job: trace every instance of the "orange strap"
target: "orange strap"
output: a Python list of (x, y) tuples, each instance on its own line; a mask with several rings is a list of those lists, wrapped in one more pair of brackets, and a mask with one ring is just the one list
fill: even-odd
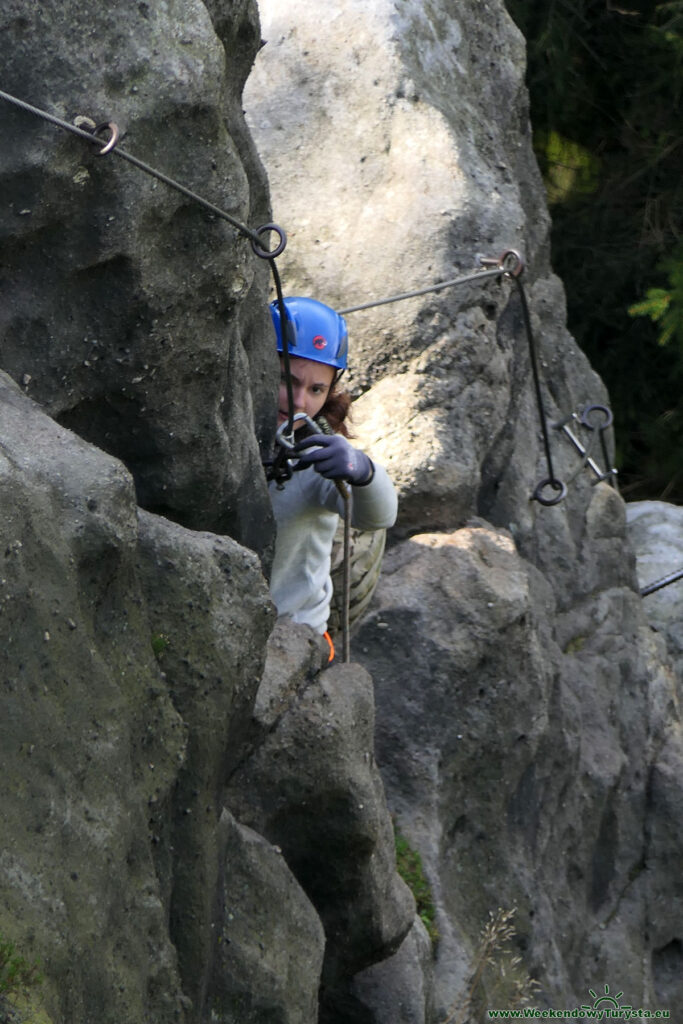
[(335, 656), (335, 650), (333, 642), (329, 633), (326, 631), (323, 635), (327, 641), (330, 649), (330, 654), (328, 659), (328, 663), (333, 661)]

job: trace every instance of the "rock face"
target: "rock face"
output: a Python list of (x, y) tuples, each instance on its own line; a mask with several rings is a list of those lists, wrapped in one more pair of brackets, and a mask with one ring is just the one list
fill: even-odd
[[(394, 813), (420, 850), (437, 899), (440, 938), (436, 958), (436, 1005), (444, 1010), (467, 989), (467, 967), (489, 912), (516, 907), (515, 926), (527, 976), (515, 972), (509, 957), (499, 952), (495, 968), (505, 968), (506, 980), (491, 970), (475, 1005), (494, 1008), (514, 1006), (516, 987), (537, 979), (536, 1005), (573, 1008), (601, 976), (627, 980), (633, 1005), (678, 1005), (679, 989), (658, 985), (658, 958), (677, 934), (679, 922), (677, 883), (667, 864), (683, 838), (659, 800), (670, 799), (673, 777), (681, 768), (681, 734), (675, 683), (662, 664), (664, 651), (642, 619), (640, 600), (629, 588), (615, 587), (567, 612), (559, 613), (548, 581), (517, 554), (511, 535), (482, 524), (446, 533), (419, 534), (391, 549), (376, 596), (377, 608), (356, 637), (361, 659), (374, 675), (378, 708), (377, 753)], [(653, 852), (653, 831), (660, 842), (668, 830), (667, 851)], [(652, 943), (644, 970), (643, 935)], [(666, 789), (668, 797), (653, 797), (653, 787)], [(619, 622), (619, 644), (612, 636)]]
[[(272, 640), (263, 687), (259, 689), (274, 614), (263, 573), (274, 532), (258, 450), (273, 433), (277, 363), (267, 306), (267, 271), (233, 230), (166, 186), (1, 102), (0, 364), (8, 373), (0, 382), (0, 434), (4, 480), (0, 630), (4, 708), (0, 730), (4, 795), (0, 807), (0, 934), (43, 962), (46, 984), (30, 993), (31, 1011), (56, 1024), (193, 1022), (315, 1024), (321, 1011), (333, 1017), (354, 973), (393, 954), (414, 922), (413, 898), (396, 874), (391, 823), (373, 756), (373, 707), (371, 681), (360, 667), (333, 670), (323, 679), (317, 638), (294, 628)], [(87, 8), (81, 3), (31, 5), (15, 0), (0, 15), (7, 53), (2, 88), (60, 116), (117, 120), (126, 149), (201, 193), (251, 227), (268, 220), (265, 177), (241, 114), (241, 90), (261, 37), (254, 3)], [(279, 781), (278, 814), (271, 820), (273, 778)]]
[[(680, 507), (658, 501), (642, 501), (627, 504), (627, 518), (629, 538), (636, 552), (636, 562), (639, 584), (643, 589), (683, 569), (683, 511)], [(683, 676), (683, 580), (679, 580), (662, 589), (655, 591), (643, 600), (649, 623), (665, 636), (672, 657), (677, 665), (679, 674)]]
[[(377, 753), (390, 807), (423, 859), (437, 905), (439, 933), (432, 988), (415, 948), (399, 951), (403, 971), (418, 971), (413, 998), (397, 1003), (391, 963), (357, 977), (358, 1021), (383, 1021), (390, 1005), (398, 1019), (439, 1022), (530, 1001), (542, 1008), (574, 1007), (617, 984), (632, 1006), (676, 1007), (682, 999), (680, 891), (671, 864), (682, 844), (674, 816), (681, 797), (680, 683), (644, 614), (620, 496), (583, 463), (560, 423), (566, 424), (602, 472), (610, 467), (613, 439), (600, 409), (582, 426), (581, 415), (589, 405), (607, 406), (606, 391), (566, 331), (563, 290), (549, 267), (548, 214), (530, 143), (522, 40), (500, 3), (338, 3), (261, 1), (263, 47), (245, 92), (247, 117), (269, 175), (276, 216), (291, 232), (282, 272), (289, 293), (311, 294), (342, 309), (476, 270), (478, 253), (493, 257), (513, 247), (527, 262), (522, 278), (539, 365), (553, 473), (542, 443), (521, 294), (506, 277), (349, 314), (356, 434), (390, 470), (399, 488), (400, 512), (374, 606), (354, 644), (355, 656), (369, 669), (375, 684)], [(475, 990), (471, 988), (484, 931), (498, 911), (515, 911), (512, 948), (502, 943)], [(530, 498), (548, 475), (567, 483), (567, 498), (547, 508)]]
[(0, 811), (0, 934), (40, 956), (47, 979), (40, 1005), (54, 1023), (93, 1020), (125, 1023), (210, 1020), (236, 1024), (266, 1019), (298, 1024), (317, 1022), (321, 979), (325, 1001), (344, 991), (351, 974), (395, 952), (413, 923), (414, 900), (395, 872), (392, 828), (373, 754), (373, 705), (370, 678), (357, 666), (334, 667), (320, 677), (321, 651), (317, 637), (305, 627), (279, 626), (271, 640), (265, 675), (260, 683), (274, 612), (256, 556), (229, 538), (187, 529), (136, 508), (133, 480), (121, 464), (53, 422), (3, 374), (0, 384), (0, 423), (4, 501), (0, 619), (4, 642), (0, 751), (4, 788)]
[[(22, 948), (38, 951), (47, 978), (43, 999), (53, 1021), (183, 1021), (187, 998), (180, 979), (194, 998), (212, 964), (197, 936), (204, 915), (204, 947), (210, 934), (205, 915), (212, 912), (218, 857), (221, 784), (227, 770), (226, 737), (218, 735), (219, 723), (236, 722), (255, 691), (273, 613), (256, 557), (228, 538), (192, 533), (161, 518), (145, 516), (139, 526), (132, 479), (121, 464), (52, 422), (3, 375), (0, 398), (3, 486), (2, 553), (3, 714), (0, 723), (3, 778), (0, 931)], [(152, 563), (157, 567), (157, 585), (148, 588)], [(187, 950), (184, 941), (192, 935), (198, 942)]]
[[(2, 208), (0, 212), (0, 365), (61, 423), (123, 460), (134, 475), (139, 503), (194, 528), (230, 533), (259, 551), (270, 544), (270, 515), (254, 432), (263, 440), (272, 427), (276, 373), (269, 319), (264, 305), (269, 273), (231, 226), (113, 155), (98, 158), (91, 145), (3, 102), (0, 106)], [(263, 173), (248, 144), (240, 106), (241, 86), (259, 42), (255, 4), (234, 5), (229, 15), (214, 4), (217, 28), (231, 48), (227, 55), (202, 2), (129, 5), (118, 1), (96, 10), (82, 2), (34, 4), (12, 0), (1, 10), (0, 29), (6, 42), (2, 89), (71, 122), (79, 115), (119, 124), (123, 147), (253, 227), (269, 220)]]
[[(310, 679), (311, 666), (319, 669), (320, 657), (313, 633), (308, 640), (300, 632), (290, 636), (291, 625), (282, 625), (272, 636), (271, 653), (257, 701), (252, 752), (231, 777), (227, 799), (238, 818), (277, 845), (322, 917), (327, 941), (322, 1000), (324, 1019), (336, 1020), (340, 1002), (346, 999), (345, 982), (359, 970), (395, 952), (414, 922), (414, 903), (409, 891), (395, 872), (394, 840), (382, 784), (374, 759), (374, 712), (371, 679), (356, 666), (340, 665)], [(291, 672), (283, 676), (283, 664), (292, 664)]]
[(281, 854), (255, 832), (238, 824), (225, 810), (220, 822), (219, 837), (223, 846), (220, 905), (218, 915), (217, 956), (219, 967), (215, 972), (208, 1002), (217, 1018), (248, 1024), (258, 1024), (267, 1019), (304, 1024), (316, 1020), (318, 1015), (318, 995), (324, 948), (324, 932), (317, 914), (290, 872)]
[[(136, 170), (0, 101), (0, 469), (3, 473), (0, 572), (0, 767), (0, 934), (43, 963), (44, 985), (29, 992), (30, 1014), (56, 1024), (433, 1024), (531, 1000), (543, 1008), (577, 1007), (609, 988), (635, 1007), (675, 1009), (683, 1003), (680, 681), (645, 616), (617, 490), (595, 482), (560, 429), (550, 429), (554, 472), (567, 483), (567, 499), (547, 508), (529, 498), (546, 474), (519, 292), (508, 277), (351, 315), (358, 432), (395, 476), (402, 505), (375, 600), (355, 640), (356, 664), (322, 670), (319, 637), (275, 619), (263, 572), (274, 532), (258, 452), (270, 439), (277, 369), (266, 305), (267, 271), (235, 231)], [(548, 216), (529, 140), (521, 40), (499, 2), (262, 1), (264, 47), (246, 95), (250, 124), (271, 180), (274, 211), (291, 236), (281, 264), (287, 293), (308, 292), (342, 307), (459, 274), (512, 246), (521, 251), (548, 417), (553, 423), (607, 396), (565, 329), (562, 290), (548, 263)], [(241, 92), (262, 35), (252, 0), (92, 6), (8, 0), (0, 15), (5, 51), (3, 88), (60, 115), (119, 121), (124, 146), (255, 226), (269, 219), (265, 175), (242, 113)], [(439, 942), (432, 950), (395, 866), (390, 811), (423, 862), (436, 907)], [(572, 428), (604, 463), (598, 436), (571, 420)], [(496, 925), (493, 947), (482, 946), (482, 929)], [(515, 917), (504, 936), (498, 908)], [(476, 973), (486, 948), (493, 963)]]

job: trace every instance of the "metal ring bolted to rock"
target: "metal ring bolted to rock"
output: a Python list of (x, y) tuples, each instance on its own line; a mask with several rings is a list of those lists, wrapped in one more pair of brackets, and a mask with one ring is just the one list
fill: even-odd
[(524, 270), (524, 260), (520, 253), (514, 249), (508, 249), (501, 254), (499, 261), (500, 268), (508, 275), (515, 278), (520, 277)]
[(278, 235), (280, 240), (275, 249), (271, 250), (267, 250), (262, 247), (253, 239), (251, 240), (252, 249), (257, 256), (264, 259), (274, 259), (284, 251), (287, 243), (287, 237), (283, 228), (274, 223), (268, 223), (256, 229), (256, 234), (260, 235), (268, 231), (273, 231)]
[[(558, 504), (567, 496), (567, 488), (564, 482), (558, 479), (548, 478), (543, 479), (537, 486), (532, 495), (532, 499), (537, 501), (542, 505), (548, 507)], [(551, 498), (545, 497), (542, 492), (548, 486), (552, 487), (558, 493)]]
[(110, 131), (110, 136), (106, 143), (97, 151), (96, 155), (101, 156), (105, 155), (112, 151), (119, 141), (119, 128), (115, 122), (104, 122), (93, 128), (93, 135), (97, 136), (106, 129)]
[[(582, 425), (588, 429), (592, 430), (596, 429), (600, 430), (604, 430), (611, 426), (613, 421), (613, 416), (611, 410), (606, 406), (599, 404), (592, 404), (585, 407), (582, 411), (580, 421)], [(603, 414), (605, 418), (603, 423), (596, 424), (589, 421), (590, 414), (597, 411)]]

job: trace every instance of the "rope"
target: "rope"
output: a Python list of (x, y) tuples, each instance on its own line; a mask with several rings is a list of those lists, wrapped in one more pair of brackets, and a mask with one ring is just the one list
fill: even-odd
[(343, 577), (342, 630), (342, 660), (346, 663), (351, 661), (350, 648), (350, 600), (351, 578), (351, 520), (350, 497), (350, 487), (338, 480), (337, 485), (343, 499), (344, 505), (343, 558)]
[[(13, 105), (99, 147), (99, 156), (112, 153), (195, 202), (214, 215), (226, 221), (238, 231), (240, 235), (249, 239), (256, 254), (262, 258), (272, 259), (283, 251), (286, 243), (286, 238), (283, 231), (275, 225), (265, 225), (255, 230), (242, 223), (230, 214), (174, 179), (121, 148), (118, 144), (118, 129), (114, 122), (104, 123), (89, 131), (81, 128), (5, 92), (0, 89), (0, 98)], [(270, 252), (261, 248), (261, 235), (268, 230), (274, 230), (280, 235), (280, 241), (276, 249)], [(110, 130), (110, 137), (104, 144), (99, 134), (107, 126)]]
[(647, 596), (679, 580), (683, 579), (683, 568), (652, 583), (640, 589), (641, 598)]
[(499, 277), (508, 273), (501, 265), (494, 270), (478, 271), (468, 275), (415, 290), (345, 308), (337, 311), (342, 315), (372, 308), (443, 290), (444, 289), (476, 281), (480, 281), (495, 277)]
[[(567, 490), (566, 485), (554, 475), (547, 422), (540, 382), (536, 346), (525, 289), (518, 276), (514, 276), (513, 280), (519, 295), (527, 338), (537, 407), (544, 447), (548, 476), (538, 484), (532, 496), (532, 500), (536, 500), (546, 506), (556, 505), (566, 496)], [(543, 492), (548, 485), (557, 493), (551, 498), (544, 497)]]

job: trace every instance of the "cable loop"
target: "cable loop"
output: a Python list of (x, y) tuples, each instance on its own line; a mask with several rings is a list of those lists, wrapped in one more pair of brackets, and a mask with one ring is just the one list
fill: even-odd
[[(567, 496), (567, 488), (564, 482), (556, 478), (552, 478), (548, 477), (539, 482), (532, 495), (532, 500), (535, 500), (545, 507), (550, 507), (560, 503)], [(550, 487), (557, 492), (553, 497), (546, 497), (543, 493), (546, 487)]]
[(278, 235), (279, 241), (275, 249), (271, 250), (264, 249), (255, 239), (251, 239), (252, 250), (259, 258), (272, 260), (279, 256), (284, 250), (287, 244), (287, 237), (283, 228), (275, 223), (268, 223), (256, 229), (256, 235), (260, 236), (266, 232), (273, 231)]

